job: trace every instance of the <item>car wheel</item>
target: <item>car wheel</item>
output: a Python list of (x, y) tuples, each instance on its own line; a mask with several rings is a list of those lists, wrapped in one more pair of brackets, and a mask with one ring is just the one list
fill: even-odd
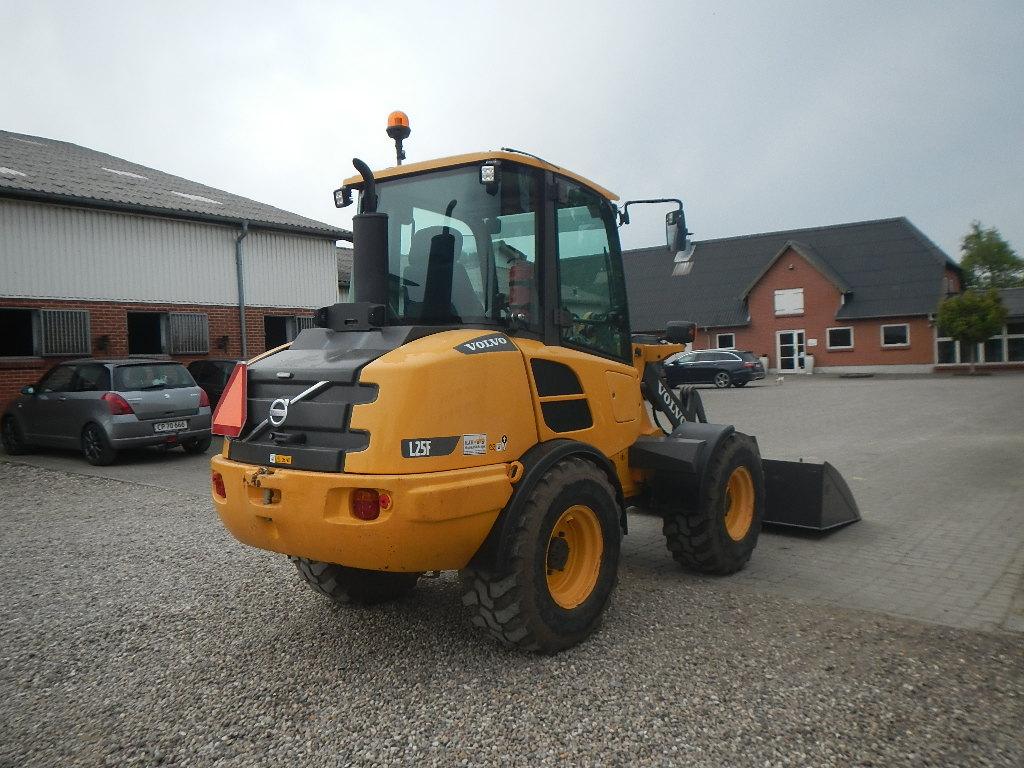
[(186, 439), (181, 444), (183, 449), (187, 454), (194, 455), (204, 454), (210, 448), (212, 441), (211, 435), (206, 437)]
[(0, 430), (0, 440), (6, 453), (10, 455), (21, 455), (29, 452), (29, 446), (25, 440), (20, 427), (13, 416), (6, 416), (3, 420)]
[(117, 452), (111, 445), (103, 429), (97, 424), (89, 422), (83, 430), (81, 440), (82, 453), (91, 465), (104, 466), (111, 464), (116, 460)]
[(715, 374), (713, 381), (714, 385), (718, 388), (728, 388), (732, 383), (730, 375), (724, 371), (720, 371)]

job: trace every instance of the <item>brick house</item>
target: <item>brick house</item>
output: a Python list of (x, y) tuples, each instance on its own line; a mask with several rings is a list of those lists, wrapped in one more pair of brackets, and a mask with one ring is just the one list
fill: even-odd
[(699, 333), (693, 348), (737, 347), (768, 357), (770, 369), (789, 371), (815, 370), (856, 372), (882, 370), (892, 372), (931, 372), (936, 364), (937, 344), (934, 316), (941, 299), (960, 290), (961, 268), (903, 217), (696, 242), (693, 271), (685, 277), (672, 276), (673, 258), (663, 247), (629, 251), (624, 256), (632, 324), (635, 331), (660, 331), (668, 320), (685, 319), (698, 323)]
[(314, 309), (337, 302), (339, 290), (337, 240), (352, 240), (348, 231), (77, 145), (0, 130), (0, 405), (63, 358), (90, 356), (116, 357), (132, 355), (164, 356), (185, 362), (206, 357), (244, 358), (289, 340), (310, 322)]

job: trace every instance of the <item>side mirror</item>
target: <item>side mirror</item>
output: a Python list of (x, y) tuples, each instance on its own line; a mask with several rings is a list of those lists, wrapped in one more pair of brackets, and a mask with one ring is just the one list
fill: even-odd
[(32, 395), (36, 394), (35, 386), (29, 385), (30, 386), (25, 386), (21, 388), (20, 393), (24, 395), (32, 396)]
[(669, 251), (675, 255), (674, 261), (673, 276), (684, 276), (692, 270), (693, 263), (692, 258), (695, 244), (689, 239), (689, 233), (686, 226), (684, 212), (680, 209), (666, 213), (666, 240)]
[(689, 321), (669, 321), (666, 325), (666, 329), (665, 340), (670, 343), (677, 344), (687, 344), (693, 341), (696, 335), (696, 324)]

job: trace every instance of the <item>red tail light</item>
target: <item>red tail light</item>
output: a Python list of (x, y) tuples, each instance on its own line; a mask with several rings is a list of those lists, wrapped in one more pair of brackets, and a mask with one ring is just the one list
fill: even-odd
[(745, 368), (754, 368), (756, 364), (757, 363), (751, 362), (745, 362), (744, 365)]
[(210, 407), (210, 402), (208, 396), (204, 389), (200, 388), (200, 392), (199, 407)]
[(135, 413), (130, 404), (119, 394), (112, 392), (106, 392), (101, 398), (107, 405), (112, 415), (127, 415)]
[(219, 472), (213, 471), (211, 475), (211, 482), (214, 493), (219, 497), (226, 498), (226, 490), (223, 477)]
[(357, 489), (352, 492), (351, 501), (352, 512), (355, 517), (362, 520), (373, 520), (379, 518), (381, 505), (378, 491), (371, 489)]
[(231, 375), (213, 416), (212, 430), (213, 434), (229, 437), (238, 437), (245, 425), (247, 408), (247, 366), (243, 363), (238, 363)]

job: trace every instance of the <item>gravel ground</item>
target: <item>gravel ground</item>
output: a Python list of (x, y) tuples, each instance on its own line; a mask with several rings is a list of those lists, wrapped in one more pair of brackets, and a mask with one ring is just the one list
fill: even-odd
[(732, 580), (652, 573), (625, 560), (620, 584), (602, 630), (581, 647), (550, 658), (519, 655), (496, 646), (465, 623), (453, 579), (428, 580), (402, 603), (375, 609), (336, 608), (303, 585), (285, 558), (242, 547), (225, 533), (208, 504), (184, 493), (0, 462), (0, 509), (4, 522), (0, 555), (0, 765), (218, 765), (799, 765), (1023, 765), (1024, 759), (1024, 636), (970, 632), (768, 598)]

